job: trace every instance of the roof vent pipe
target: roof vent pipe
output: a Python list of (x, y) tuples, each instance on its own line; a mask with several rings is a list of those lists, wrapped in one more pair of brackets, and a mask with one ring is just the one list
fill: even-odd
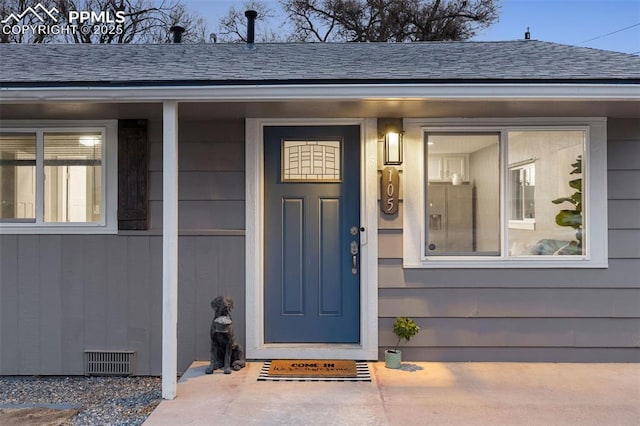
[(530, 40), (531, 36), (530, 31), (528, 26), (527, 29), (525, 33), (525, 40)]
[(170, 32), (172, 35), (172, 41), (174, 44), (178, 44), (182, 42), (182, 35), (185, 31), (185, 28), (181, 26), (175, 25), (170, 27)]
[(255, 20), (258, 14), (255, 10), (248, 10), (244, 12), (247, 19), (247, 36), (246, 40), (248, 47), (252, 48), (254, 44), (255, 40)]

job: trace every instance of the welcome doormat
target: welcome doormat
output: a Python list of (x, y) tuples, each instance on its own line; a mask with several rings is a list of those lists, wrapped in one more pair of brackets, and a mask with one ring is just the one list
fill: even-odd
[(367, 381), (371, 382), (371, 376), (366, 362), (361, 362), (346, 360), (274, 360), (265, 362), (258, 378), (259, 381)]

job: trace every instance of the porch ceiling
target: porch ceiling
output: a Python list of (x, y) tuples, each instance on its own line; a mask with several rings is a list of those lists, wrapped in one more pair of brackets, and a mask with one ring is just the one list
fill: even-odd
[[(640, 117), (640, 101), (585, 101), (511, 100), (481, 101), (383, 100), (342, 101), (330, 100), (319, 101), (235, 102), (186, 102), (178, 104), (180, 119), (224, 119), (252, 117), (257, 118), (269, 118), (286, 117), (290, 118), (313, 117), (325, 118), (332, 117), (405, 117), (409, 118), (476, 117), (575, 116), (601, 116), (619, 118)], [(50, 102), (45, 103), (11, 104), (0, 104), (0, 116), (3, 120), (18, 119), (87, 119), (162, 118), (162, 103), (128, 103)]]

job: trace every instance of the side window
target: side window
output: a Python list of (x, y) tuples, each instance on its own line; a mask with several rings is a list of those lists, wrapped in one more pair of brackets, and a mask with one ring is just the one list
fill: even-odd
[(117, 193), (115, 187), (108, 191), (106, 186), (113, 184), (117, 167), (115, 157), (117, 153), (115, 129), (115, 122), (88, 123), (84, 122), (48, 122), (40, 127), (18, 122), (0, 129), (0, 233), (107, 233), (116, 232), (116, 212)]

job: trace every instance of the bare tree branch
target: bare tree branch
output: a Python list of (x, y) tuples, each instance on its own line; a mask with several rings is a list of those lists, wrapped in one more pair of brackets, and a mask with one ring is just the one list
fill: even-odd
[[(169, 27), (179, 24), (186, 29), (182, 42), (191, 43), (205, 42), (206, 24), (203, 18), (187, 10), (180, 0), (40, 0), (40, 4), (49, 10), (54, 6), (58, 12), (56, 22), (48, 16), (45, 22), (40, 21), (32, 14), (25, 14), (20, 25), (35, 23), (47, 26), (55, 24), (59, 27), (72, 28), (72, 31), (53, 33), (24, 33), (5, 35), (0, 33), (0, 42), (40, 43), (49, 42), (88, 43), (170, 43)], [(14, 13), (20, 13), (33, 5), (27, 0), (0, 0), (0, 16), (4, 17)], [(92, 12), (105, 18), (99, 23), (91, 19), (84, 21), (72, 18), (68, 12), (79, 11)], [(115, 22), (116, 15), (122, 18), (123, 22)]]
[(275, 13), (267, 4), (260, 0), (249, 0), (243, 2), (239, 8), (232, 6), (224, 17), (219, 20), (219, 39), (223, 42), (246, 42), (247, 26), (247, 20), (243, 13), (247, 10), (255, 10), (258, 14), (256, 20), (263, 25), (256, 25), (255, 37), (256, 41), (263, 42), (280, 42), (284, 41), (284, 37), (271, 27), (267, 25), (268, 19), (275, 19)]
[(491, 24), (498, 18), (499, 0), (281, 0), (281, 5), (289, 18), (299, 39), (319, 41), (367, 41), (394, 42), (440, 40), (463, 40), (474, 36), (478, 30)]

